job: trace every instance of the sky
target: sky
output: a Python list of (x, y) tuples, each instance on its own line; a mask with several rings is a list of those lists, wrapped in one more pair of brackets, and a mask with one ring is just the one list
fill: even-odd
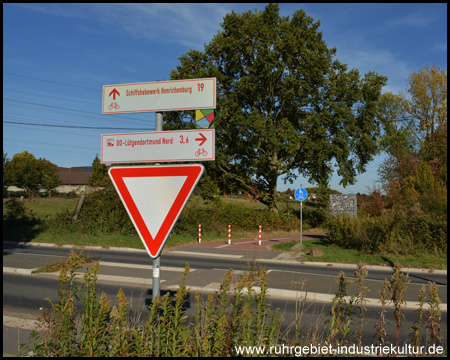
[[(228, 12), (262, 11), (267, 4), (259, 3), (182, 4), (162, 3), (38, 4), (3, 3), (3, 150), (9, 157), (26, 150), (38, 158), (44, 158), (61, 167), (90, 166), (101, 149), (101, 135), (122, 132), (149, 132), (155, 130), (155, 112), (102, 115), (102, 85), (163, 81), (170, 79), (170, 71), (180, 64), (178, 57), (192, 49), (202, 50), (221, 29), (223, 18)], [(432, 3), (378, 4), (350, 4), (280, 3), (280, 15), (291, 17), (299, 8), (321, 24), (319, 28), (328, 47), (337, 47), (336, 59), (363, 74), (372, 71), (388, 77), (388, 84), (382, 89), (396, 94), (405, 91), (409, 75), (424, 66), (447, 67), (447, 4)], [(335, 172), (330, 187), (343, 193), (367, 193), (377, 185), (379, 166), (386, 155), (381, 154), (368, 164), (366, 172), (357, 176), (355, 184), (342, 188)], [(300, 176), (292, 185), (279, 178), (278, 191), (314, 186)]]

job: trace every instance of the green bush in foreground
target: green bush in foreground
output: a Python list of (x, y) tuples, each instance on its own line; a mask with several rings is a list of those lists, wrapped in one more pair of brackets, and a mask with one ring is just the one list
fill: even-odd
[[(87, 269), (81, 286), (76, 284), (76, 271), (79, 267), (78, 254), (71, 254), (67, 262), (69, 267), (62, 267), (58, 280), (60, 286), (58, 303), (49, 300), (52, 309), (44, 309), (38, 320), (38, 330), (31, 333), (27, 344), (20, 344), (20, 356), (59, 357), (74, 356), (93, 357), (194, 356), (198, 357), (252, 355), (243, 351), (242, 346), (270, 346), (275, 345), (298, 346), (328, 344), (333, 347), (354, 343), (361, 346), (366, 300), (368, 289), (365, 285), (367, 271), (363, 264), (359, 264), (354, 279), (346, 279), (342, 271), (337, 282), (338, 287), (327, 321), (327, 334), (321, 331), (319, 322), (312, 330), (301, 321), (303, 313), (299, 311), (289, 327), (295, 334), (281, 331), (282, 316), (277, 309), (272, 311), (267, 296), (267, 273), (263, 268), (257, 273), (249, 271), (236, 281), (233, 277), (231, 268), (226, 274), (218, 292), (208, 295), (206, 302), (202, 302), (200, 295), (195, 292), (196, 312), (188, 322), (184, 306), (187, 300), (188, 290), (184, 285), (190, 269), (187, 264), (179, 288), (172, 299), (168, 294), (154, 300), (150, 307), (146, 321), (140, 325), (130, 321), (130, 304), (121, 288), (117, 296), (119, 305), (111, 307), (111, 302), (104, 293), (98, 297), (96, 283), (99, 270), (99, 261), (91, 270)], [(436, 284), (429, 282), (428, 310), (423, 309), (426, 298), (424, 285), (419, 293), (419, 318), (409, 330), (413, 345), (428, 345), (445, 346), (441, 325), (441, 314)], [(386, 278), (380, 295), (382, 306), (373, 336), (374, 344), (381, 345), (389, 344), (386, 328), (386, 305), (390, 302), (394, 306), (395, 342), (397, 346), (399, 330), (402, 326), (404, 301), (403, 295), (409, 283), (397, 264), (389, 281)], [(356, 284), (358, 294), (349, 296), (347, 287), (352, 283)], [(304, 309), (304, 300), (300, 299), (299, 309)], [(258, 291), (253, 287), (254, 282), (260, 287)], [(258, 355), (272, 355), (267, 352)]]

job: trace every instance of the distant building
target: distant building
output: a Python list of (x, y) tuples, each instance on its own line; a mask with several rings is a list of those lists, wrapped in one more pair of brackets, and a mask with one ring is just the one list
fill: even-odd
[[(98, 187), (92, 187), (88, 185), (90, 175), (92, 174), (92, 166), (86, 166), (82, 167), (73, 167), (69, 168), (63, 167), (58, 167), (58, 172), (57, 174), (61, 180), (61, 185), (55, 188), (54, 191), (61, 193), (68, 193), (73, 191), (78, 195), (98, 189)], [(14, 186), (8, 186), (6, 191), (13, 192), (22, 192), (25, 190)], [(41, 192), (46, 192), (45, 188), (38, 191)]]
[(82, 194), (94, 190), (88, 184), (89, 178), (92, 173), (92, 166), (87, 166), (83, 167), (74, 167), (68, 168), (62, 167), (58, 167), (58, 175), (63, 183), (54, 190), (60, 193), (68, 193), (73, 191), (78, 194)]

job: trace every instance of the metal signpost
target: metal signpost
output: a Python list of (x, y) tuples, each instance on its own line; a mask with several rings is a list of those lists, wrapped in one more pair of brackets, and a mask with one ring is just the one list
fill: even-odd
[[(158, 255), (157, 257), (153, 259), (152, 278), (152, 296), (153, 300), (160, 297), (160, 256)], [(163, 115), (160, 111), (155, 114), (155, 131), (159, 132), (163, 131)], [(160, 164), (155, 164), (158, 165)]]
[[(181, 161), (215, 160), (215, 134), (213, 129), (192, 130), (163, 132), (163, 111), (199, 110), (216, 108), (216, 78), (195, 79), (112, 85), (103, 85), (102, 114), (112, 114), (142, 112), (156, 112), (156, 120), (155, 133), (110, 134), (102, 135), (102, 163), (156, 162)], [(160, 295), (160, 253), (174, 225), (202, 174), (204, 169), (202, 165), (192, 165), (193, 170), (185, 170), (189, 173), (181, 178), (186, 179), (185, 184), (173, 179), (174, 188), (181, 187), (180, 192), (173, 201), (173, 194), (167, 194), (172, 197), (173, 203), (165, 218), (159, 221), (162, 230), (157, 229), (157, 225), (151, 223), (156, 216), (151, 216), (148, 224), (140, 214), (140, 209), (149, 209), (138, 198), (137, 192), (145, 193), (149, 186), (134, 185), (133, 176), (142, 177), (142, 175), (127, 176), (128, 186), (119, 167), (110, 168), (109, 174), (146, 248), (153, 260), (153, 300)], [(146, 195), (153, 196), (157, 191), (160, 199), (164, 196), (164, 191), (156, 189)], [(156, 248), (152, 250), (154, 240), (157, 240)], [(150, 171), (148, 167), (142, 169), (143, 173)], [(176, 175), (166, 174), (166, 179)], [(122, 167), (127, 172), (133, 171)]]
[(295, 197), (300, 203), (300, 243), (302, 246), (302, 205), (303, 201), (307, 198), (308, 194), (305, 188), (300, 188), (295, 191)]

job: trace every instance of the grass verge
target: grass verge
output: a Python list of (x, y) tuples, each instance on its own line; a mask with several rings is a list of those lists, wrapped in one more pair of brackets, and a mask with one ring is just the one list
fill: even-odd
[(60, 271), (64, 268), (67, 270), (68, 269), (75, 264), (79, 267), (89, 264), (93, 262), (88, 255), (83, 252), (79, 251), (71, 251), (70, 256), (64, 260), (45, 265), (33, 271), (32, 270), (32, 274), (41, 273), (46, 273)]
[[(304, 261), (319, 262), (357, 264), (360, 262), (371, 265), (378, 265), (393, 266), (397, 261), (404, 267), (411, 267), (431, 269), (447, 269), (447, 259), (443, 256), (428, 254), (423, 254), (419, 257), (415, 256), (401, 256), (393, 254), (364, 254), (356, 250), (344, 249), (329, 243), (327, 238), (302, 241), (305, 247), (304, 252), (308, 254), (312, 247), (316, 247), (324, 251), (324, 256), (320, 257), (313, 257), (309, 255), (305, 256)], [(275, 245), (271, 248), (274, 250), (289, 251), (293, 246), (298, 244), (298, 241), (291, 242)]]

